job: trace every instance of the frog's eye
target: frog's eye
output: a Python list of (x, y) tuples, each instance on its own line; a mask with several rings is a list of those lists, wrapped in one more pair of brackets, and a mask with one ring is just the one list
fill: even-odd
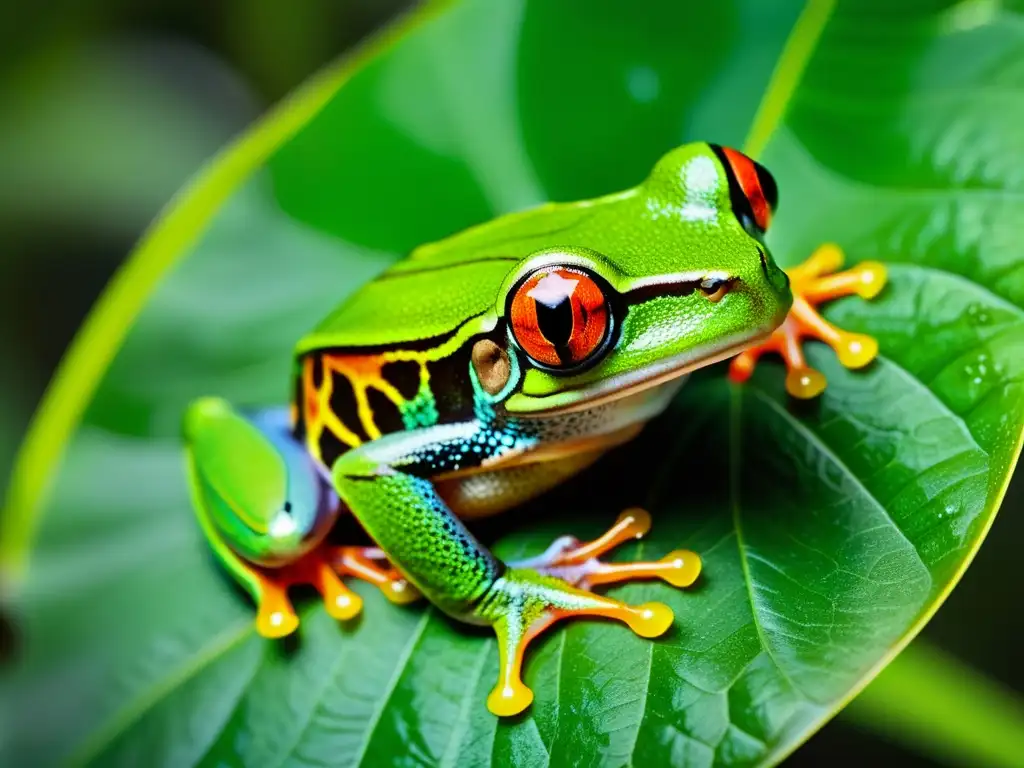
[(725, 169), (729, 181), (730, 193), (734, 213), (748, 229), (753, 225), (761, 233), (766, 232), (778, 203), (778, 189), (775, 180), (766, 168), (739, 151), (717, 145), (710, 145)]
[(591, 360), (608, 339), (611, 322), (607, 298), (598, 280), (580, 269), (565, 267), (544, 267), (529, 275), (514, 291), (509, 308), (511, 330), (517, 344), (531, 359), (543, 367), (558, 369), (571, 369)]

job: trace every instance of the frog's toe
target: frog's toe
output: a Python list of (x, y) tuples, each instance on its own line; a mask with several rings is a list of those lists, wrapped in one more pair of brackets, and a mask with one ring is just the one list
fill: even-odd
[(785, 382), (786, 390), (790, 395), (799, 399), (811, 399), (823, 392), (827, 385), (827, 381), (824, 375), (815, 369), (805, 366), (800, 367), (793, 367), (788, 371)]
[(337, 575), (325, 561), (317, 565), (320, 570), (314, 584), (322, 596), (327, 613), (337, 620), (345, 621), (355, 618), (362, 610), (362, 599), (355, 593), (345, 586)]
[(478, 618), (491, 623), (497, 636), (499, 655), (499, 678), (487, 701), (488, 709), (497, 716), (513, 716), (525, 710), (533, 700), (533, 692), (523, 683), (521, 675), (524, 655), (529, 644), (556, 621), (576, 617), (600, 617), (621, 621), (637, 634), (647, 638), (658, 637), (668, 630), (674, 619), (672, 610), (662, 603), (650, 603), (634, 606), (576, 588), (559, 579), (528, 569), (509, 568), (503, 576), (497, 580), (476, 610)]
[(630, 508), (623, 512), (615, 523), (605, 534), (590, 542), (582, 542), (570, 536), (560, 537), (540, 556), (510, 564), (514, 567), (530, 568), (544, 574), (557, 577), (577, 587), (588, 589), (596, 585), (643, 579), (659, 579), (678, 587), (687, 587), (694, 583), (701, 571), (701, 560), (695, 553), (685, 550), (677, 550), (659, 561), (606, 563), (599, 558), (624, 542), (641, 538), (651, 529), (651, 517), (644, 509)]
[(256, 622), (257, 631), (264, 637), (281, 638), (297, 630), (299, 620), (288, 597), (288, 591), (292, 586), (311, 585), (321, 594), (327, 613), (338, 620), (350, 620), (361, 612), (363, 603), (361, 598), (343, 583), (333, 568), (329, 549), (322, 545), (293, 562), (274, 567), (261, 567), (251, 566), (251, 590), (258, 607)]
[(260, 578), (260, 587), (256, 596), (258, 604), (256, 623), (257, 632), (263, 637), (275, 639), (287, 636), (296, 630), (299, 624), (299, 620), (287, 595), (287, 590), (274, 580), (267, 578)]
[(491, 588), (476, 608), (476, 618), (492, 625), (498, 637), (499, 657), (499, 681), (487, 699), (489, 711), (501, 717), (521, 713), (533, 701), (533, 694), (521, 679), (523, 659), (527, 647), (533, 639), (558, 620), (576, 617), (602, 617), (621, 621), (640, 637), (653, 638), (664, 634), (673, 622), (673, 610), (659, 602), (635, 606), (589, 592), (596, 585), (643, 579), (661, 579), (677, 587), (691, 586), (701, 571), (700, 557), (687, 550), (675, 550), (658, 561), (604, 563), (599, 557), (622, 543), (640, 538), (650, 530), (650, 515), (639, 507), (626, 510), (605, 534), (589, 542), (583, 542), (571, 536), (560, 537), (541, 555), (509, 565), (503, 576)]
[(878, 341), (867, 335), (847, 332), (826, 321), (816, 308), (825, 302), (848, 295), (857, 295), (865, 299), (875, 298), (884, 286), (888, 277), (884, 265), (877, 262), (864, 262), (848, 270), (839, 272), (843, 262), (842, 252), (835, 244), (826, 244), (817, 249), (807, 261), (789, 271), (794, 300), (789, 315), (767, 340), (745, 351), (733, 359), (730, 366), (730, 379), (740, 383), (750, 377), (760, 356), (769, 352), (779, 353), (787, 367), (786, 389), (792, 396), (803, 399), (813, 398), (825, 389), (827, 382), (823, 375), (807, 365), (802, 348), (805, 339), (815, 339), (825, 342), (834, 349), (841, 364), (848, 368), (860, 368), (871, 362), (878, 354)]
[(339, 574), (357, 577), (378, 587), (389, 601), (396, 604), (408, 604), (423, 597), (416, 588), (392, 568), (385, 568), (377, 563), (385, 560), (384, 552), (375, 547), (346, 546), (333, 548), (331, 558), (334, 568)]
[(293, 633), (299, 626), (298, 617), (293, 613), (286, 613), (277, 611), (265, 612), (261, 611), (257, 617), (256, 627), (259, 634), (268, 639), (280, 639)]
[(688, 550), (675, 550), (664, 557), (658, 563), (661, 567), (658, 576), (673, 586), (683, 588), (691, 586), (699, 576), (702, 564), (698, 555)]

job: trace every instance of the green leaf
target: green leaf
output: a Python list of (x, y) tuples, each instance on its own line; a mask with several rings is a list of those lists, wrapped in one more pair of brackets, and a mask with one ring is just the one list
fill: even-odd
[[(23, 655), (3, 681), (7, 733), (0, 733), (0, 762), (201, 765), (362, 764), (767, 764), (779, 761), (840, 708), (916, 634), (960, 576), (990, 525), (1020, 448), (1024, 407), (1024, 278), (1016, 234), (1024, 183), (1011, 159), (1020, 155), (1021, 86), (1024, 26), (1019, 15), (986, 3), (886, 2), (708, 3), (680, 12), (676, 2), (649, 2), (642, 14), (620, 2), (477, 2), (424, 10), (300, 92), (207, 170), (150, 234), (80, 334), (26, 444), (10, 495), (0, 552), (17, 591)], [(781, 365), (766, 360), (748, 386), (730, 386), (718, 367), (694, 378), (664, 417), (581, 479), (481, 529), (504, 557), (539, 550), (559, 534), (595, 535), (625, 506), (643, 502), (656, 520), (652, 535), (620, 557), (656, 557), (683, 544), (702, 553), (706, 574), (693, 590), (638, 583), (613, 591), (628, 600), (666, 600), (678, 615), (671, 635), (652, 643), (610, 624), (574, 622), (549, 633), (531, 655), (526, 677), (537, 697), (526, 717), (499, 723), (482, 703), (497, 671), (494, 641), (419, 606), (398, 609), (365, 588), (366, 614), (353, 627), (338, 627), (314, 601), (305, 604), (301, 640), (279, 645), (253, 636), (251, 603), (214, 564), (190, 513), (177, 428), (183, 407), (198, 394), (219, 394), (247, 404), (279, 403), (288, 396), (289, 350), (304, 330), (356, 287), (413, 245), (537, 200), (601, 193), (638, 181), (661, 152), (686, 139), (707, 138), (737, 146), (745, 137), (779, 178), (783, 206), (770, 242), (782, 263), (795, 264), (825, 239), (839, 242), (855, 259), (878, 258), (890, 265), (891, 285), (873, 302), (843, 299), (827, 312), (833, 322), (880, 337), (882, 355), (864, 372), (845, 371), (819, 346), (808, 353), (831, 383), (819, 401), (797, 405), (783, 393)]]

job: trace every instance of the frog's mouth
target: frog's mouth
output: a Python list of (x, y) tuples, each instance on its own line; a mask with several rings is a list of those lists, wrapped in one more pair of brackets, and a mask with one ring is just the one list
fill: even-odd
[(729, 340), (710, 354), (707, 350), (689, 350), (636, 370), (602, 379), (579, 389), (540, 396), (531, 396), (520, 393), (512, 396), (506, 403), (507, 410), (527, 418), (569, 413), (610, 403), (665, 384), (699, 369), (730, 358), (768, 338), (773, 329)]

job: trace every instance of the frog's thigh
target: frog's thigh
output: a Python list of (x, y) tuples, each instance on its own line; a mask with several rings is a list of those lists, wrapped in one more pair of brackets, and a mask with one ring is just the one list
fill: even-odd
[(321, 542), (337, 515), (338, 501), (310, 457), (291, 435), (285, 411), (266, 411), (245, 416), (224, 400), (206, 397), (189, 405), (184, 427), (193, 500), (198, 521), (216, 556), (240, 584), (248, 590), (258, 605), (257, 630), (265, 636), (278, 637), (291, 633), (299, 623), (286, 592), (292, 584), (309, 583), (321, 591), (330, 614), (344, 619), (360, 611), (360, 599), (341, 583)]
[(217, 398), (203, 398), (192, 403), (186, 413), (185, 438), (197, 505), (220, 538), (241, 558), (256, 565), (273, 567), (292, 562), (313, 549), (324, 536), (337, 515), (337, 500), (312, 459), (291, 433), (287, 418), (283, 411), (270, 410), (248, 414), (234, 409), (227, 401)]
[(436, 484), (438, 494), (461, 519), (474, 519), (500, 513), (540, 495), (593, 464), (607, 449), (603, 447), (550, 460), (478, 472), (439, 480)]

